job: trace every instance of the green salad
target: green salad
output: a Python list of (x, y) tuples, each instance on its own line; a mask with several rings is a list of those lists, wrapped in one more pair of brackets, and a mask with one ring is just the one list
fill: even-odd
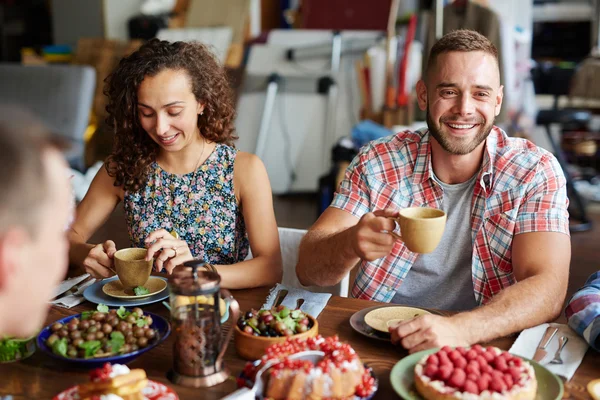
[(31, 338), (22, 339), (6, 337), (7, 338), (0, 339), (0, 362), (7, 362), (19, 360), (26, 357), (30, 355), (34, 352), (34, 344)]

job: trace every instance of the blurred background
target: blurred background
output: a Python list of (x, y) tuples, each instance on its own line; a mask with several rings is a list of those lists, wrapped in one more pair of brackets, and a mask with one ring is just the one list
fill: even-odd
[[(167, 40), (198, 40), (210, 45), (227, 72), (236, 95), (238, 148), (259, 155), (266, 165), (273, 188), (276, 215), (279, 226), (307, 229), (328, 205), (346, 167), (361, 146), (369, 141), (405, 129), (425, 127), (424, 117), (415, 105), (414, 88), (433, 42), (450, 29), (472, 28), (487, 36), (500, 50), (501, 73), (505, 96), (503, 110), (496, 122), (512, 136), (524, 137), (556, 154), (569, 179), (573, 240), (573, 259), (570, 291), (576, 289), (591, 272), (600, 268), (600, 227), (600, 116), (599, 1), (590, 0), (477, 0), (158, 0), (0, 0), (0, 102), (22, 104), (37, 113), (54, 131), (71, 141), (72, 147), (66, 155), (72, 168), (74, 189), (79, 201), (112, 147), (112, 134), (107, 130), (103, 81), (120, 59), (154, 36)], [(93, 240), (112, 239), (124, 247), (128, 240), (120, 207)]]

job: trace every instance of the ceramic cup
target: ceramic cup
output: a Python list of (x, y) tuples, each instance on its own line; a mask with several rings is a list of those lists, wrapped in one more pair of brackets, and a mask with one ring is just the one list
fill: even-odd
[(446, 214), (443, 210), (425, 207), (413, 207), (400, 210), (398, 217), (392, 219), (396, 221), (400, 228), (400, 234), (393, 232), (389, 232), (398, 239), (403, 241), (410, 251), (423, 254), (432, 252), (438, 245), (442, 237), (445, 228), (446, 218)]
[(114, 254), (114, 262), (119, 279), (125, 290), (132, 289), (138, 286), (143, 286), (148, 280), (151, 273), (154, 260), (145, 261), (147, 250), (142, 248), (126, 248), (118, 251)]

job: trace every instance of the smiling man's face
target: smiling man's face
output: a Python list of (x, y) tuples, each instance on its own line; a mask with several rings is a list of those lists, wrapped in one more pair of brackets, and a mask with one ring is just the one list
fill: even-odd
[(503, 95), (500, 83), (498, 66), (494, 57), (482, 51), (463, 52), (453, 51), (439, 54), (434, 66), (427, 73), (426, 82), (420, 81), (417, 86), (419, 106), (427, 112), (427, 121), (430, 133), (439, 143), (443, 149), (452, 154), (461, 155), (470, 153), (483, 143), (489, 134), (494, 124), (495, 117), (499, 114)]

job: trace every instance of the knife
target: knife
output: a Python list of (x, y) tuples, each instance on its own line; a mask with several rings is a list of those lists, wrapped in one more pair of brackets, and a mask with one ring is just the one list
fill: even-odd
[(534, 355), (533, 360), (537, 362), (541, 362), (545, 357), (547, 355), (547, 351), (545, 349), (557, 332), (559, 328), (549, 326), (546, 330), (540, 342)]

